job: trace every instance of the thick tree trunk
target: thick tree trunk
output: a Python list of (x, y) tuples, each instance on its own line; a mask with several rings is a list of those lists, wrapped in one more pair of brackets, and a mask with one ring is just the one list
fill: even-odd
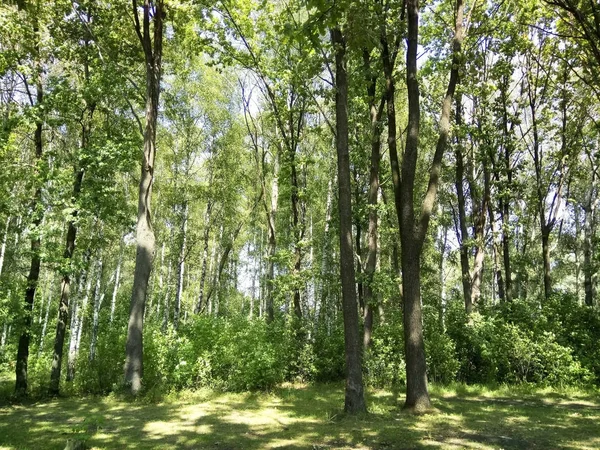
[[(420, 125), (420, 110), (419, 87), (417, 72), (418, 26), (419, 5), (417, 0), (407, 0), (408, 26), (407, 53), (406, 61), (407, 67), (406, 76), (408, 99), (408, 122), (406, 143), (400, 176), (396, 145), (390, 146), (390, 156), (396, 208), (399, 221), (402, 251), (401, 257), (404, 305), (404, 329), (407, 375), (407, 385), (405, 409), (416, 412), (426, 411), (431, 407), (427, 385), (425, 350), (423, 336), (420, 283), (420, 259), (424, 242), (435, 201), (439, 182), (443, 155), (449, 138), (451, 109), (459, 72), (461, 48), (463, 37), (462, 26), (464, 5), (461, 0), (457, 0), (455, 30), (453, 45), (452, 67), (446, 94), (443, 101), (439, 127), (439, 135), (430, 171), (428, 185), (422, 204), (420, 218), (416, 221), (414, 201), (415, 178), (417, 165)], [(390, 67), (385, 67), (388, 90), (388, 118), (394, 117), (393, 102), (394, 93)], [(394, 121), (389, 127), (396, 125)]]
[(146, 71), (146, 105), (144, 137), (144, 147), (138, 198), (138, 209), (136, 233), (137, 249), (127, 336), (124, 372), (125, 383), (130, 386), (132, 395), (136, 395), (140, 391), (143, 372), (143, 325), (148, 283), (153, 263), (155, 248), (155, 238), (151, 220), (151, 203), (156, 145), (156, 129), (160, 88), (164, 10), (163, 0), (154, 1), (153, 28), (153, 38), (150, 34), (151, 0), (145, 0), (143, 7), (143, 26), (140, 25), (137, 7), (137, 1), (133, 0), (133, 12), (135, 23), (135, 28), (145, 55)]
[(336, 136), (336, 143), (338, 167), (338, 184), (339, 194), (338, 207), (340, 219), (340, 273), (342, 285), (345, 344), (346, 374), (345, 401), (345, 411), (352, 414), (366, 412), (362, 374), (361, 350), (359, 334), (359, 322), (355, 287), (354, 254), (352, 240), (352, 220), (350, 174), (350, 163), (348, 143), (348, 84), (346, 68), (346, 45), (344, 36), (339, 28), (335, 28), (330, 31), (335, 53), (335, 74)]

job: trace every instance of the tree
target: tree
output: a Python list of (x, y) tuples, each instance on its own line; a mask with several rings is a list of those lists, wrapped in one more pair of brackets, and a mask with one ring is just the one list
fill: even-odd
[[(44, 145), (43, 137), (44, 115), (43, 105), (44, 95), (42, 58), (40, 49), (43, 32), (40, 25), (40, 16), (42, 12), (39, 7), (35, 11), (33, 5), (21, 5), (33, 21), (33, 48), (31, 54), (34, 64), (32, 71), (34, 80), (28, 80), (23, 76), (23, 81), (31, 107), (36, 109), (35, 119), (34, 144), (35, 157), (34, 190), (30, 205), (30, 211), (32, 215), (31, 252), (31, 258), (25, 293), (23, 319), (16, 360), (16, 376), (15, 393), (25, 395), (28, 385), (27, 381), (28, 369), (29, 347), (31, 335), (32, 313), (35, 295), (39, 279), (41, 262), (40, 247), (41, 247), (40, 228), (43, 216), (42, 199), (42, 185), (39, 179), (41, 160), (43, 155)], [(31, 91), (35, 85), (35, 94)]]
[(352, 219), (350, 177), (350, 164), (348, 144), (348, 88), (346, 60), (346, 41), (340, 28), (333, 28), (330, 33), (335, 56), (335, 90), (336, 120), (336, 147), (338, 163), (338, 206), (340, 221), (340, 274), (342, 285), (342, 294), (344, 325), (346, 369), (345, 411), (354, 414), (366, 411), (362, 375), (361, 352), (356, 294), (355, 289), (354, 254), (352, 239)]
[(462, 0), (457, 0), (450, 77), (442, 106), (439, 128), (439, 134), (430, 172), (428, 184), (421, 208), (420, 218), (416, 220), (414, 200), (415, 183), (421, 119), (419, 85), (417, 74), (417, 51), (419, 31), (419, 0), (407, 0), (407, 15), (408, 31), (406, 63), (407, 67), (406, 77), (408, 101), (408, 121), (407, 134), (401, 170), (399, 165), (397, 153), (390, 146), (390, 158), (394, 188), (395, 204), (400, 228), (404, 310), (404, 330), (407, 378), (407, 392), (404, 408), (416, 412), (426, 411), (431, 407), (428, 393), (421, 304), (421, 280), (420, 261), (429, 222), (433, 209), (440, 177), (442, 157), (446, 148), (450, 131), (450, 119), (451, 107), (458, 79), (463, 37), (463, 15), (464, 5)]
[(126, 357), (124, 370), (126, 384), (130, 386), (132, 394), (137, 394), (141, 388), (141, 380), (143, 372), (143, 325), (148, 283), (155, 253), (155, 238), (152, 226), (151, 213), (151, 205), (154, 165), (156, 150), (156, 130), (160, 89), (163, 42), (163, 28), (165, 13), (163, 0), (145, 0), (142, 9), (142, 22), (140, 22), (137, 0), (132, 0), (132, 8), (135, 29), (144, 53), (146, 72), (146, 91), (145, 98), (146, 104), (144, 134), (144, 146), (138, 197), (138, 210), (136, 232), (137, 249), (126, 346)]

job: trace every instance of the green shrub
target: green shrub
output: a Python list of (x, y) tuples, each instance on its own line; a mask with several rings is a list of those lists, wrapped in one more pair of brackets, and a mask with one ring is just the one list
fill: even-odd
[(374, 328), (371, 347), (365, 356), (364, 361), (364, 370), (366, 382), (370, 385), (376, 387), (387, 387), (391, 386), (404, 385), (406, 381), (406, 368), (404, 354), (404, 347), (402, 317), (401, 312), (395, 314), (391, 314), (386, 318), (386, 322)]

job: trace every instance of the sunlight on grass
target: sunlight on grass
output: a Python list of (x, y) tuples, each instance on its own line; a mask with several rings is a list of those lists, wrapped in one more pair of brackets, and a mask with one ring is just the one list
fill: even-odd
[(343, 415), (343, 385), (294, 386), (287, 385), (266, 393), (246, 393), (184, 392), (180, 398), (171, 393), (159, 403), (149, 403), (144, 399), (132, 401), (115, 397), (64, 399), (29, 405), (17, 405), (0, 408), (0, 450), (49, 448), (63, 450), (67, 439), (83, 440), (96, 449), (138, 448), (143, 449), (209, 448), (222, 449), (257, 449), (274, 448), (301, 449), (378, 449), (423, 447), (445, 449), (471, 448), (484, 449), (554, 448), (565, 447), (575, 449), (600, 448), (600, 403), (595, 393), (573, 392), (573, 397), (568, 397), (563, 392), (527, 387), (527, 394), (518, 395), (501, 387), (497, 390), (479, 386), (432, 387), (432, 398), (438, 413), (417, 417), (401, 412), (403, 397), (384, 390), (369, 391), (368, 397), (370, 414), (357, 417)]

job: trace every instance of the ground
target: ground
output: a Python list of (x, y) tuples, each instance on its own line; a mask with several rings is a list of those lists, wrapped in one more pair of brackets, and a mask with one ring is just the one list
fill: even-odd
[(343, 400), (343, 385), (330, 384), (313, 386), (284, 386), (267, 393), (251, 393), (227, 394), (204, 391), (167, 396), (157, 403), (141, 400), (134, 401), (111, 397), (66, 398), (26, 403), (0, 405), (0, 449), (63, 449), (68, 440), (85, 441), (89, 447), (100, 449), (314, 449), (398, 449), (407, 448), (442, 449), (465, 448), (490, 449), (600, 449), (600, 397), (597, 392), (542, 390), (529, 387), (507, 387), (491, 390), (480, 387), (455, 386), (451, 388), (432, 387), (432, 399), (437, 412), (423, 416), (414, 416), (401, 411), (403, 393), (369, 390), (368, 402), (370, 414), (358, 417), (345, 416), (341, 411)]

